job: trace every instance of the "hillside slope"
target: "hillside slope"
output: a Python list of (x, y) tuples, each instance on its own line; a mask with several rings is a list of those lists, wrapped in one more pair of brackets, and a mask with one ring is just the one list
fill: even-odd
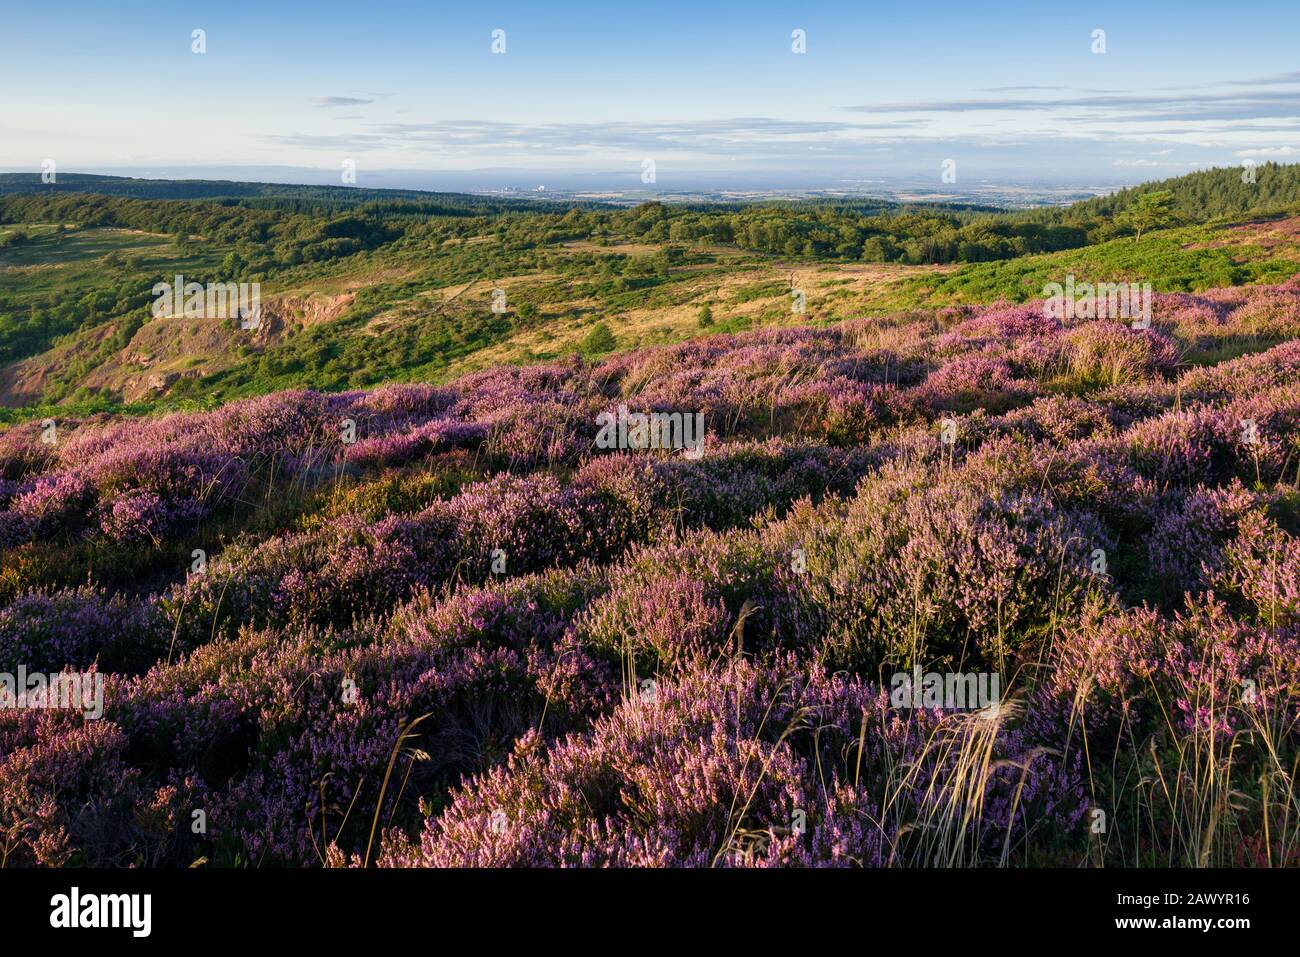
[[(547, 361), (585, 350), (584, 341), (597, 321), (608, 323), (619, 349), (682, 341), (718, 330), (735, 331), (762, 326), (833, 322), (911, 308), (1016, 302), (1040, 296), (1044, 285), (1074, 275), (1078, 281), (1149, 281), (1157, 291), (1198, 291), (1217, 286), (1281, 282), (1300, 271), (1300, 216), (1211, 227), (1184, 227), (1152, 233), (1138, 243), (1127, 237), (1080, 249), (1026, 256), (1003, 262), (924, 266), (893, 264), (804, 263), (714, 246), (659, 269), (666, 243), (557, 244), (540, 270), (493, 242), (443, 248), (435, 270), (411, 254), (394, 251), (308, 278), (286, 273), (265, 283), (269, 327), (251, 336), (219, 320), (154, 320), (136, 315), (78, 332), (43, 353), (0, 368), (0, 404), (17, 406), (76, 396), (129, 403), (247, 395), (295, 385), (334, 389), (398, 381), (439, 381), (493, 364)], [(643, 275), (620, 284), (597, 273), (600, 256), (645, 263)], [(506, 291), (508, 311), (500, 316), (492, 311), (493, 289)], [(804, 310), (794, 312), (791, 291), (804, 292)]]
[[(1300, 283), (1158, 295), (1149, 330), (1110, 320), (1056, 321), (1038, 304), (903, 313), (820, 328), (770, 328), (585, 360), (486, 370), (446, 383), (327, 394), (297, 390), (148, 419), (100, 415), (19, 424), (0, 434), (0, 670), (96, 669), (106, 676), (102, 721), (65, 711), (0, 710), (0, 826), (9, 865), (421, 865), (1295, 865), (1300, 799), (1293, 776), (1300, 748)], [(632, 412), (701, 416), (703, 445), (648, 449), (608, 424)], [(928, 675), (968, 677), (992, 697), (932, 698)], [(174, 826), (203, 808), (207, 831)]]

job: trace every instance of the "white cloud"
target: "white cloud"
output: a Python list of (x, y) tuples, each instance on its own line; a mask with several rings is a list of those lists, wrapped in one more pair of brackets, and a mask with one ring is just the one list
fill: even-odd
[(316, 96), (311, 98), (311, 102), (315, 105), (319, 107), (352, 106), (368, 104), (374, 101), (371, 99), (357, 98), (353, 97), (329, 96)]

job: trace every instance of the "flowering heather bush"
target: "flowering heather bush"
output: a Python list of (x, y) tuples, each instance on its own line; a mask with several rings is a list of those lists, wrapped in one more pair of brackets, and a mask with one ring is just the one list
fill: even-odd
[(1269, 390), (1284, 383), (1293, 383), (1300, 374), (1300, 341), (1290, 341), (1262, 352), (1249, 354), (1228, 362), (1193, 369), (1184, 374), (1179, 381), (1179, 389), (1182, 395), (1191, 400), (1204, 402), (1225, 400)]
[(993, 358), (987, 355), (973, 354), (952, 359), (930, 375), (918, 391), (926, 405), (934, 411), (969, 411), (975, 408), (983, 408), (995, 411), (1025, 402), (1038, 391), (1033, 381), (1018, 378), (1008, 360)]
[(126, 760), (127, 737), (115, 726), (106, 722), (69, 723), (47, 718), (39, 723), (30, 745), (5, 751), (6, 758), (0, 766), (0, 839), (6, 866), (129, 863), (130, 858), (114, 858), (113, 849), (136, 842), (144, 845), (134, 821), (139, 801), (138, 773)]
[(157, 493), (148, 489), (132, 489), (120, 493), (110, 500), (103, 502), (99, 510), (99, 531), (111, 542), (159, 542), (167, 535), (176, 533), (188, 525), (192, 525), (204, 516), (205, 509), (202, 503), (193, 499), (180, 499), (169, 502)]
[[(692, 669), (625, 702), (586, 732), (547, 746), (535, 734), (522, 738), (506, 765), (470, 782), (447, 811), (429, 820), (417, 844), (399, 833), (390, 835), (381, 863), (390, 866), (682, 866), (879, 865), (891, 862), (970, 863), (997, 860), (1007, 846), (1022, 847), (1027, 827), (1067, 829), (1081, 814), (1086, 803), (1074, 773), (1024, 745), (1019, 735), (999, 735), (998, 722), (950, 721), (933, 712), (898, 713), (888, 707), (888, 697), (860, 681), (804, 671), (782, 657), (765, 669), (740, 660)], [(973, 781), (953, 773), (971, 747), (999, 765)], [(951, 807), (981, 806), (983, 813), (970, 822), (949, 817)], [(910, 832), (941, 823), (947, 831), (916, 839)]]
[[(716, 336), (607, 358), (484, 370), (443, 386), (401, 385), (329, 395), (297, 390), (149, 420), (100, 415), (57, 422), (57, 438), (30, 422), (0, 432), (0, 673), (94, 671), (105, 676), (104, 714), (0, 707), (0, 862), (21, 865), (501, 865), (777, 866), (1247, 864), (1296, 860), (1300, 822), (1300, 288), (1292, 285), (1155, 296), (1152, 328), (1050, 319), (1036, 302)], [(624, 404), (631, 411), (704, 415), (703, 452), (597, 448), (597, 415)], [(902, 707), (891, 697), (893, 675), (913, 671), (996, 675), (1001, 693), (993, 708)], [(1101, 836), (1089, 827), (1097, 810), (1112, 823)]]
[(1072, 377), (1075, 381), (1105, 386), (1163, 377), (1172, 373), (1180, 360), (1178, 345), (1174, 341), (1152, 330), (1134, 330), (1121, 323), (1110, 321), (1097, 321), (1070, 328), (1053, 335), (1032, 339), (1015, 352), (1015, 362), (1037, 378), (1050, 378), (1058, 375)]
[(50, 593), (34, 593), (22, 597), (0, 610), (0, 672), (13, 674), (21, 664), (31, 671), (58, 672), (67, 667), (82, 670), (96, 664), (104, 671), (132, 673), (146, 670), (165, 650), (167, 636), (154, 609), (90, 586)]
[(1046, 315), (1040, 305), (1032, 304), (1027, 306), (995, 307), (982, 311), (957, 325), (949, 332), (934, 338), (935, 351), (940, 354), (957, 354), (974, 350), (1005, 349), (1008, 343), (1051, 337), (1063, 328), (1061, 321)]
[(785, 603), (796, 605), (804, 628), (819, 636), (832, 660), (872, 672), (885, 661), (904, 668), (938, 659), (959, 666), (982, 662), (1005, 667), (1016, 652), (1030, 654), (1060, 616), (1069, 614), (1090, 589), (1102, 587), (1087, 567), (1093, 549), (1112, 547), (1107, 531), (1095, 518), (1058, 508), (1040, 496), (980, 487), (971, 475), (950, 476), (933, 485), (936, 476), (921, 469), (886, 469), (864, 482), (837, 520), (801, 532), (812, 573), (785, 576)]
[(476, 448), (486, 440), (489, 432), (488, 426), (482, 423), (436, 420), (417, 425), (409, 431), (395, 432), (359, 441), (349, 447), (346, 453), (348, 462), (364, 468), (376, 468), (399, 465), (423, 458), (433, 453), (458, 448)]
[(1287, 718), (1294, 723), (1296, 701), (1288, 697), (1300, 671), (1300, 639), (1293, 633), (1279, 632), (1231, 618), (1222, 603), (1208, 598), (1189, 599), (1187, 607), (1167, 618), (1150, 609), (1112, 610), (1099, 618), (1095, 609), (1065, 629), (1056, 647), (1057, 657), (1052, 679), (1045, 690), (1071, 701), (1080, 687), (1090, 687), (1086, 717), (1091, 721), (1112, 720), (1149, 733), (1163, 728), (1179, 735), (1215, 730), (1225, 735), (1251, 727), (1250, 708), (1264, 714), (1278, 705), (1290, 712)]
[(1186, 495), (1164, 495), (1162, 504), (1155, 505), (1152, 510), (1153, 521), (1147, 542), (1147, 561), (1153, 594), (1175, 603), (1187, 592), (1202, 592), (1221, 567), (1223, 547), (1255, 504), (1255, 497), (1246, 491), (1238, 481), (1219, 489), (1196, 488)]
[(1223, 549), (1221, 562), (1207, 569), (1216, 590), (1244, 601), (1249, 617), (1269, 628), (1295, 632), (1300, 628), (1300, 540), (1285, 531), (1261, 511), (1252, 511), (1243, 516), (1237, 525), (1237, 534)]
[(28, 535), (53, 535), (63, 530), (76, 531), (87, 521), (94, 498), (93, 486), (85, 476), (75, 472), (64, 472), (37, 478), (31, 490), (13, 498), (10, 514), (22, 523), (22, 527)]
[(1300, 423), (1300, 384), (1281, 385), (1264, 393), (1236, 399), (1223, 406), (1200, 405), (1170, 412), (1136, 423), (1114, 442), (1107, 443), (1137, 472), (1161, 484), (1221, 483), (1235, 476), (1247, 481), (1270, 482), (1281, 480), (1282, 472), (1295, 463), (1297, 427)]

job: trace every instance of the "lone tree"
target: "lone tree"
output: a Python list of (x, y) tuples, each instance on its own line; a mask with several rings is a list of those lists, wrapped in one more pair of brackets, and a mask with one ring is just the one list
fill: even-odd
[(1135, 230), (1135, 242), (1139, 241), (1144, 231), (1162, 228), (1173, 224), (1175, 217), (1172, 205), (1174, 195), (1168, 190), (1157, 190), (1141, 194), (1134, 203), (1121, 215), (1121, 222)]
[(583, 339), (580, 346), (580, 351), (586, 355), (596, 355), (613, 351), (617, 345), (615, 336), (604, 322), (598, 322)]

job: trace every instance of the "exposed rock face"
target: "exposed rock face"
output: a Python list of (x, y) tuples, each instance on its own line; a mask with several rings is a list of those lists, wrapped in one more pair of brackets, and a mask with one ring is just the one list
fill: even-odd
[(356, 292), (350, 291), (334, 296), (303, 296), (287, 295), (270, 299), (263, 303), (263, 317), (270, 315), (288, 325), (298, 325), (305, 328), (338, 319), (355, 300)]
[[(236, 320), (167, 316), (146, 322), (123, 349), (93, 367), (75, 386), (130, 401), (154, 397), (169, 390), (182, 378), (193, 378), (228, 367), (235, 362), (238, 348), (260, 351), (278, 344), (300, 330), (339, 319), (356, 298), (356, 291), (350, 290), (336, 295), (292, 294), (262, 297), (260, 326), (242, 330)], [(77, 340), (0, 369), (0, 405), (22, 405), (37, 401), (48, 382), (48, 371), (65, 366), (79, 355), (88, 355), (117, 328), (110, 323)]]

